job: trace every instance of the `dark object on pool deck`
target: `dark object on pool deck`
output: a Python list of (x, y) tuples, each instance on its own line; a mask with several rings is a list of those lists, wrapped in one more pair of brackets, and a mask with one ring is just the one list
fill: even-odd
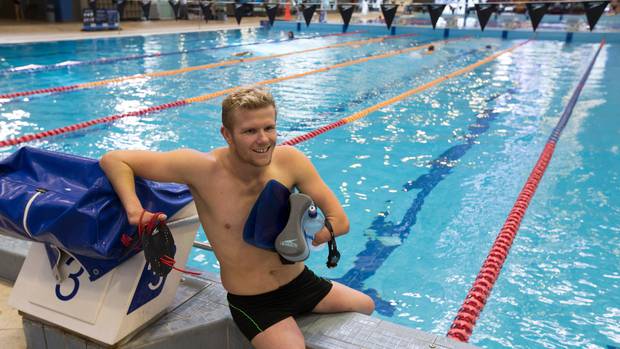
[(308, 5), (302, 4), (302, 10), (306, 25), (309, 26), (315, 11), (317, 7), (317, 5)]
[(124, 18), (124, 9), (127, 3), (127, 1), (125, 0), (114, 0), (113, 3), (115, 4), (116, 10), (117, 10), (119, 14), (119, 17), (122, 21)]
[(151, 0), (141, 0), (141, 5), (143, 13), (143, 17), (145, 20), (149, 20), (150, 14)]
[(589, 26), (591, 31), (592, 31), (606, 8), (609, 1), (587, 1), (589, 2), (584, 2), (584, 6), (586, 10), (586, 14)]
[(446, 4), (430, 4), (432, 5), (427, 5), (427, 8), (430, 15), (433, 29), (435, 29), (437, 21), (443, 12), (445, 8)]
[(549, 6), (549, 3), (538, 3), (532, 4), (528, 3), (526, 5), (528, 13), (529, 14), (533, 29), (535, 32), (539, 24), (546, 12)]
[(350, 21), (351, 20), (354, 8), (352, 5), (338, 5), (338, 9), (342, 18), (343, 22), (343, 33), (344, 31), (345, 33), (348, 28)]
[(211, 3), (207, 1), (200, 1), (200, 7), (203, 14), (203, 17), (206, 23), (211, 17), (212, 19), (212, 13), (211, 9), (212, 3)]
[(173, 13), (175, 20), (178, 19), (179, 19), (179, 15), (180, 1), (178, 0), (168, 0), (168, 2), (172, 8)]
[(389, 5), (381, 5), (381, 10), (383, 15), (388, 29), (391, 29), (392, 23), (399, 5), (387, 4)]
[(273, 24), (275, 20), (279, 6), (279, 4), (265, 4), (264, 6), (267, 14), (270, 26), (273, 26)]
[(241, 4), (237, 3), (235, 4), (234, 5), (234, 12), (237, 23), (239, 25), (241, 21), (242, 17), (252, 15), (253, 11), (253, 5), (248, 3), (245, 3)]
[(480, 26), (483, 32), (490, 18), (491, 14), (497, 10), (497, 5), (493, 4), (475, 4), (475, 7), (477, 14)]

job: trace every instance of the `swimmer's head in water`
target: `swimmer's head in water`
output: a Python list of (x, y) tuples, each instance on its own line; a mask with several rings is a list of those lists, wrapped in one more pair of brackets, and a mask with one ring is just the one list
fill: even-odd
[(294, 33), (291, 31), (290, 30), (287, 34), (289, 39), (293, 39), (294, 37)]
[(232, 55), (237, 57), (250, 55), (251, 53), (248, 51), (244, 51), (240, 52), (232, 54)]
[(435, 50), (435, 49), (434, 45), (430, 45), (427, 49), (430, 53), (431, 52)]
[(227, 142), (231, 152), (239, 162), (258, 167), (270, 165), (272, 155), (276, 144), (276, 107), (272, 95), (265, 89), (254, 87), (248, 87), (236, 91), (229, 95), (222, 103), (222, 124), (221, 133)]

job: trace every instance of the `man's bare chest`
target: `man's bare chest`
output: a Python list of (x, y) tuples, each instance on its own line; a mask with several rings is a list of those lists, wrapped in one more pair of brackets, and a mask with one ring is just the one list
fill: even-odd
[(208, 217), (208, 225), (219, 231), (223, 230), (242, 231), (244, 225), (251, 210), (268, 181), (273, 179), (281, 183), (291, 190), (293, 183), (285, 176), (265, 176), (267, 177), (247, 183), (243, 183), (233, 180), (214, 180), (199, 187), (195, 188), (201, 202), (197, 205), (199, 210)]

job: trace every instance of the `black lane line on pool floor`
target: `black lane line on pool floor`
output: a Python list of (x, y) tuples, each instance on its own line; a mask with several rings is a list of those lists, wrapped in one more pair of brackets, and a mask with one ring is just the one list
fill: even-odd
[[(361, 291), (373, 298), (376, 306), (375, 310), (382, 315), (391, 317), (394, 313), (395, 306), (383, 299), (376, 290), (372, 288), (364, 289), (364, 281), (374, 275), (393, 251), (406, 240), (417, 220), (417, 215), (421, 210), (425, 199), (438, 184), (450, 174), (455, 166), (450, 166), (464, 156), (473, 146), (478, 138), (490, 128), (492, 122), (497, 119), (500, 113), (494, 111), (498, 107), (486, 109), (476, 121), (468, 126), (469, 133), (463, 136), (467, 141), (449, 148), (431, 162), (431, 167), (428, 173), (421, 175), (413, 181), (409, 181), (403, 185), (403, 190), (421, 189), (399, 224), (395, 224), (384, 219), (390, 214), (385, 212), (374, 219), (369, 228), (376, 232), (376, 237), (369, 239), (366, 243), (366, 249), (358, 253), (353, 268), (347, 271), (342, 277), (333, 279), (334, 280)], [(396, 237), (400, 238), (401, 243), (396, 245), (384, 245), (379, 238), (384, 237)], [(509, 89), (508, 91), (494, 96), (484, 102), (489, 103), (500, 97), (514, 95), (515, 89)]]

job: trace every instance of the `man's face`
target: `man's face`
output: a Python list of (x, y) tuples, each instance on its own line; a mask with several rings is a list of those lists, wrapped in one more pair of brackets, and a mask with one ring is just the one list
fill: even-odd
[(229, 134), (229, 144), (232, 150), (235, 151), (240, 160), (252, 165), (259, 167), (266, 166), (270, 164), (277, 137), (276, 130), (276, 116), (275, 109), (271, 106), (253, 110), (248, 110), (242, 109), (235, 111), (233, 118), (233, 130)]

